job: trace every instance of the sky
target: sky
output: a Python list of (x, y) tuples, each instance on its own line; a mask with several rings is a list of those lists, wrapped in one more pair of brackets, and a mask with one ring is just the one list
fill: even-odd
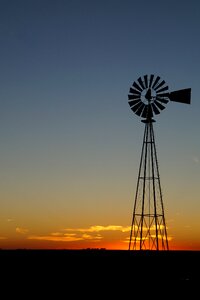
[(191, 88), (191, 105), (170, 102), (162, 113), (157, 117), (154, 126), (165, 213), (170, 249), (179, 249), (200, 250), (200, 155), (199, 122), (200, 103), (199, 99), (200, 41), (200, 3), (195, 0), (160, 1), (110, 0), (0, 0), (0, 249), (31, 248), (79, 249), (86, 248), (128, 249), (128, 243), (144, 127), (139, 117), (132, 112), (128, 104), (129, 88), (137, 78), (146, 74), (155, 74), (165, 80), (171, 91), (187, 88)]

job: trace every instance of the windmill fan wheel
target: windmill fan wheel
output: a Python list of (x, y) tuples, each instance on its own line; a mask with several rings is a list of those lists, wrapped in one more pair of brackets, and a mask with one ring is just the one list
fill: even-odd
[(151, 75), (147, 75), (138, 78), (132, 85), (129, 91), (128, 98), (128, 102), (130, 106), (132, 111), (137, 115), (143, 118), (150, 119), (155, 115), (158, 115), (164, 109), (166, 105), (169, 101), (169, 96), (168, 87), (164, 81), (159, 76)]

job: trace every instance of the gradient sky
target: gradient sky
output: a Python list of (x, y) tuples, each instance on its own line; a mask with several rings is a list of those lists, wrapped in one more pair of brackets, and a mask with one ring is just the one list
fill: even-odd
[(129, 89), (133, 82), (139, 77), (146, 74), (156, 74), (166, 81), (171, 91), (190, 87), (192, 91), (192, 105), (169, 103), (164, 111), (156, 118), (155, 133), (167, 226), (171, 249), (200, 249), (200, 145), (199, 132), (200, 94), (199, 89), (200, 83), (200, 2), (195, 0), (141, 1), (125, 0), (0, 0), (0, 185), (0, 248), (70, 248), (103, 247), (110, 249), (128, 249), (127, 240), (129, 236), (144, 126), (139, 117), (133, 114), (127, 102)]

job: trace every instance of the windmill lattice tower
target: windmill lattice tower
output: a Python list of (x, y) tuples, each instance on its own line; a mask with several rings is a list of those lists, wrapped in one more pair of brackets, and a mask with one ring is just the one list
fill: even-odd
[(155, 121), (153, 117), (161, 112), (169, 101), (179, 102), (181, 103), (190, 104), (191, 94), (191, 89), (189, 88), (171, 92), (168, 91), (168, 87), (165, 82), (159, 76), (151, 75), (147, 75), (140, 77), (134, 82), (129, 91), (128, 102), (133, 112), (137, 115), (143, 118), (142, 121), (145, 125), (139, 171), (136, 188), (136, 189), (129, 244), (129, 250), (169, 250), (166, 221), (165, 220), (164, 208), (157, 155), (156, 148), (153, 125)]

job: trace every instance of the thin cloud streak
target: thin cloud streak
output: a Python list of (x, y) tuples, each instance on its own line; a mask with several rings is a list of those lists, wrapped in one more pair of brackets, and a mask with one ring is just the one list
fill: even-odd
[(7, 222), (14, 222), (14, 219), (9, 218), (8, 217)]
[(84, 239), (80, 237), (68, 236), (58, 236), (48, 235), (42, 236), (34, 235), (30, 235), (32, 236), (28, 236), (27, 239), (32, 240), (38, 240), (58, 242), (71, 242), (83, 240)]
[(95, 225), (88, 228), (68, 228), (64, 229), (65, 231), (82, 232), (93, 232), (110, 231), (114, 231), (129, 232), (131, 227), (129, 226), (112, 225), (103, 226), (99, 225)]
[(25, 228), (17, 227), (16, 228), (16, 233), (23, 234), (27, 234), (29, 230)]
[(57, 242), (73, 242), (86, 240), (90, 240), (97, 241), (103, 238), (99, 235), (97, 236), (93, 236), (86, 234), (80, 235), (82, 236), (77, 236), (74, 234), (55, 235), (50, 234), (51, 235), (32, 235), (27, 237), (27, 239), (32, 240), (43, 240)]

